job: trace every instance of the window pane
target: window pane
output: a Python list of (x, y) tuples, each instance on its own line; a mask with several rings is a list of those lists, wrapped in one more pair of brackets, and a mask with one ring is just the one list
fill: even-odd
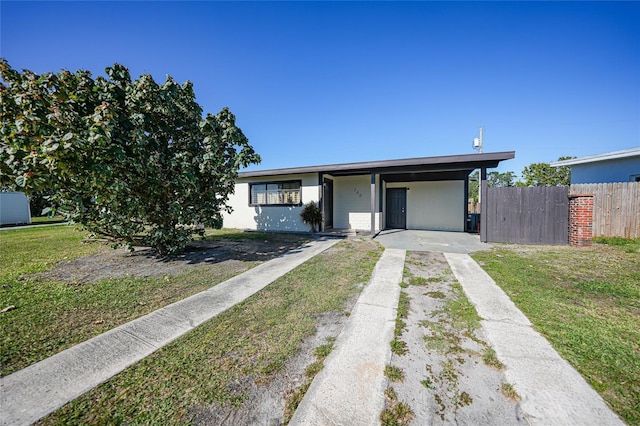
[(298, 189), (292, 189), (288, 190), (284, 190), (284, 197), (285, 203), (292, 204), (299, 204), (300, 198), (300, 190)]
[(267, 204), (280, 204), (279, 199), (279, 188), (278, 190), (279, 185), (276, 183), (274, 184), (268, 184), (267, 187)]
[(251, 186), (251, 204), (266, 204), (266, 185), (262, 184), (255, 184)]
[(301, 204), (301, 182), (276, 182), (278, 183), (251, 184), (251, 204), (257, 205), (261, 204), (272, 205), (280, 205)]

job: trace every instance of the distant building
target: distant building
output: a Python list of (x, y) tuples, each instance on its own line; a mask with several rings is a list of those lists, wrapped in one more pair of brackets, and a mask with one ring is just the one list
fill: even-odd
[(571, 168), (571, 184), (592, 183), (635, 182), (640, 182), (640, 148), (633, 148), (625, 150), (611, 152), (595, 155), (560, 161), (549, 163), (554, 167), (567, 166)]
[(23, 192), (0, 192), (0, 225), (31, 224), (29, 199)]

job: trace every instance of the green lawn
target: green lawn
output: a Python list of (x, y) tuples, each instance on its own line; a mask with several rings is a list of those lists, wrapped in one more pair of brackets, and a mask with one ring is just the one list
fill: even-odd
[(486, 252), (479, 252), (471, 255), (492, 277), (564, 358), (573, 365), (628, 424), (640, 425), (640, 240), (610, 239), (605, 241), (611, 244), (597, 244), (588, 248), (524, 246), (503, 245)]
[[(32, 274), (50, 270), (60, 262), (100, 253), (112, 252), (111, 248), (98, 244), (82, 244), (85, 234), (65, 225), (0, 231), (0, 309), (8, 309), (0, 315), (1, 342), (0, 351), (0, 375), (4, 376), (126, 322), (215, 285), (257, 264), (255, 260), (241, 260), (224, 263), (203, 264), (177, 276), (167, 275), (156, 278), (138, 278), (131, 276), (104, 279), (88, 283), (65, 282), (37, 277)], [(305, 237), (293, 235), (278, 236), (261, 233), (244, 233), (234, 230), (210, 231), (208, 239), (231, 239), (238, 242), (242, 239), (273, 238), (279, 241), (294, 243), (304, 241)]]
[(295, 269), (256, 294), (143, 360), (42, 420), (46, 424), (182, 424), (191, 422), (195, 413), (211, 404), (239, 407), (247, 399), (251, 383), (266, 385), (282, 369), (289, 358), (297, 353), (304, 339), (314, 334), (320, 314), (334, 310), (344, 316), (345, 302), (358, 293), (368, 280), (382, 249), (370, 240), (345, 240)]
[(101, 246), (81, 243), (86, 236), (83, 232), (76, 231), (73, 227), (63, 225), (48, 227), (36, 227), (17, 229), (9, 229), (0, 231), (0, 257), (2, 261), (0, 265), (0, 280), (12, 280), (26, 274), (44, 271), (61, 261), (75, 258), (96, 253), (107, 248)]
[(31, 220), (32, 224), (53, 224), (62, 223), (66, 222), (66, 221), (65, 217), (61, 216), (55, 216), (51, 217), (47, 216), (42, 216), (40, 217), (32, 217)]

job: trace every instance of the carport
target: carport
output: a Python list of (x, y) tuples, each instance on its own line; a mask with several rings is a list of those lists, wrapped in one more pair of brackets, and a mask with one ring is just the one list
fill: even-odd
[[(323, 231), (336, 227), (344, 227), (343, 223), (336, 224), (336, 216), (343, 212), (341, 206), (353, 204), (353, 197), (368, 198), (369, 206), (369, 229), (373, 235), (384, 229), (412, 229), (446, 231), (464, 231), (466, 226), (469, 174), (480, 168), (481, 188), (486, 194), (486, 169), (497, 167), (500, 161), (515, 158), (515, 151), (505, 152), (429, 157), (345, 164), (318, 166), (320, 184), (322, 188), (320, 198), (325, 220)], [(350, 178), (352, 186), (357, 178), (369, 178), (370, 188), (368, 197), (363, 197), (362, 190), (347, 188), (335, 188)], [(349, 224), (359, 221), (355, 217)]]

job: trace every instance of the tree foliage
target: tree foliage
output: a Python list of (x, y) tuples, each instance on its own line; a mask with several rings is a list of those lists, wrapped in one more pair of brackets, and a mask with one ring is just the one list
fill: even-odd
[(32, 192), (29, 196), (30, 212), (32, 217), (38, 217), (46, 215), (42, 212), (49, 212), (53, 209), (57, 210), (57, 206), (56, 206), (50, 201), (54, 198), (55, 192), (50, 190), (44, 190), (40, 191), (36, 191)]
[(106, 77), (93, 78), (90, 72), (84, 71), (37, 74), (27, 70), (18, 73), (3, 58), (0, 62), (0, 74), (3, 81), (0, 87), (1, 108), (0, 185), (12, 185), (28, 194), (41, 190), (54, 191), (52, 203), (64, 206), (74, 221), (81, 224), (95, 236), (117, 244), (151, 246), (163, 255), (180, 251), (195, 234), (203, 234), (202, 226), (218, 227), (222, 225), (221, 211), (231, 211), (225, 204), (233, 191), (238, 169), (260, 161), (241, 129), (236, 126), (234, 115), (225, 107), (217, 115), (203, 114), (190, 82), (179, 85), (168, 75), (164, 84), (157, 84), (149, 74), (132, 81), (127, 67), (117, 64), (106, 69)]
[[(511, 187), (516, 186), (520, 187), (533, 186), (558, 186), (569, 185), (571, 180), (571, 170), (569, 166), (552, 167), (547, 163), (533, 163), (524, 168), (522, 174), (523, 180), (517, 180), (517, 177), (513, 171), (501, 172), (493, 171), (487, 172), (487, 187)], [(477, 170), (469, 175), (469, 198), (474, 199), (477, 203), (479, 190), (478, 189), (480, 172)], [(560, 161), (575, 158), (575, 157), (565, 156), (558, 159)]]
[[(533, 163), (524, 168), (522, 174), (523, 182), (524, 186), (559, 186), (570, 185), (571, 179), (571, 168), (567, 166), (555, 167), (550, 166), (548, 163)], [(567, 157), (561, 157), (557, 160), (559, 161), (571, 159), (576, 157), (565, 156)]]
[(503, 172), (492, 171), (487, 173), (487, 185), (490, 187), (511, 187), (515, 186), (516, 182), (516, 177), (515, 173), (511, 171)]
[[(509, 187), (517, 185), (515, 172), (509, 171), (505, 172), (491, 171), (487, 173), (487, 187)], [(479, 199), (479, 186), (480, 174), (478, 170), (469, 175), (469, 198), (474, 200), (476, 203)]]
[(477, 202), (479, 197), (479, 183), (480, 175), (478, 169), (469, 175), (468, 186), (468, 198), (474, 200), (474, 202)]

